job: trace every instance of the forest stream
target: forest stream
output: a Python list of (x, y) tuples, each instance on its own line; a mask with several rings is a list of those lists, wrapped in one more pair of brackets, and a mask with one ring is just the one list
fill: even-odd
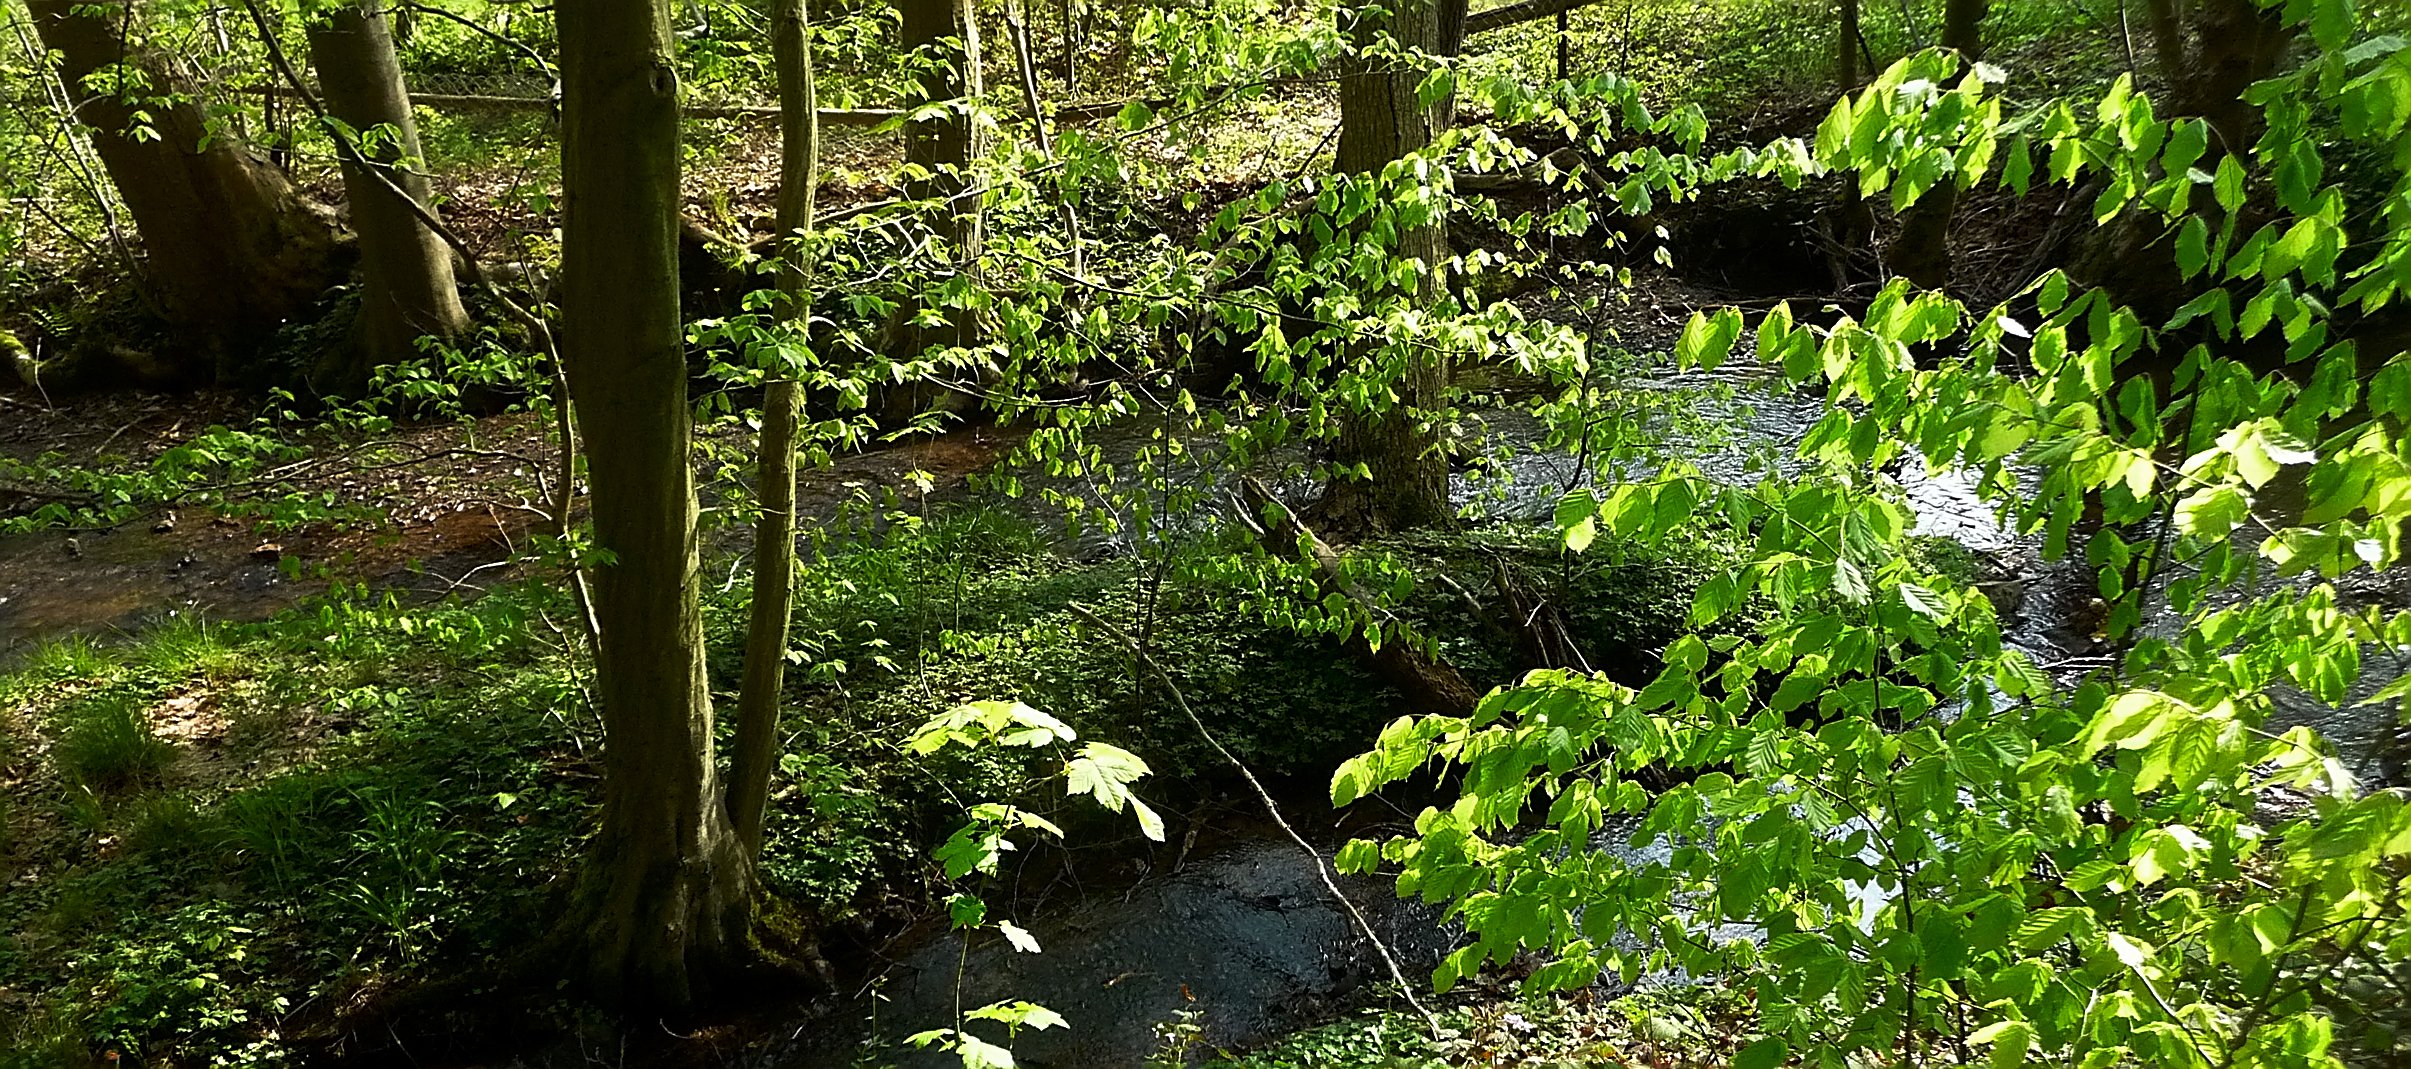
[[(1308, 814), (1290, 813), (1325, 852), (1315, 861), (1267, 822), (1250, 820), (1158, 876), (1046, 901), (1031, 926), (1045, 952), (1019, 954), (990, 934), (965, 953), (960, 935), (921, 936), (848, 996), (815, 1008), (758, 1064), (806, 1069), (847, 1065), (871, 1034), (885, 1042), (952, 1022), (960, 1009), (1010, 998), (1036, 1001), (1066, 1015), (1072, 1027), (1025, 1035), (1016, 1050), (1024, 1066), (1134, 1066), (1163, 1047), (1161, 1030), (1186, 1020), (1206, 1046), (1240, 1049), (1330, 1017), (1388, 979), (1387, 966), (1354, 919), (1334, 902), (1318, 869), (1338, 842)], [(1, 540), (0, 647), (35, 636), (132, 626), (168, 610), (232, 619), (264, 618), (321, 587), (238, 525), (202, 522)], [(1922, 533), (1949, 537), (1980, 557), (2011, 639), (2042, 665), (2078, 670), (2097, 662), (2091, 568), (2041, 559), (2040, 541), (2003, 527), (1959, 478), (1902, 473)], [(1824, 408), (1815, 398), (1687, 377), (1655, 384), (1696, 395), (1698, 425), (1721, 429), (1707, 439), (1672, 430), (1666, 454), (1679, 454), (1719, 481), (1745, 481), (1771, 463), (1780, 471)], [(409, 596), (440, 596), (506, 556), (513, 531), (483, 513), (463, 511), (385, 539), (296, 543), (335, 556), (339, 545), (357, 545), (342, 560), (353, 575)], [(1456, 479), (1457, 504), (1491, 521), (1544, 522), (1561, 494), (1587, 478), (1570, 454), (1535, 448), (1539, 426), (1512, 409), (1482, 415), (1484, 443), (1505, 448), (1488, 474)], [(938, 442), (852, 457), (806, 478), (804, 498), (828, 506), (867, 480), (895, 480), (916, 467), (945, 468), (935, 498), (961, 498), (970, 469), (993, 461), (1000, 443), (993, 431), (961, 430)], [(2317, 727), (2365, 782), (2401, 783), (2404, 749), (2383, 706), (2329, 707), (2296, 695), (2281, 700), (2282, 722)], [(1435, 908), (1398, 900), (1382, 882), (1350, 878), (1339, 882), (1417, 984), (1456, 939)], [(1088, 558), (1131, 548), (1091, 534), (1066, 548)], [(1123, 461), (1145, 436), (1103, 434), (1109, 461)], [(2391, 678), (2403, 665), (2375, 664), (2367, 679)], [(1027, 518), (1044, 520), (1043, 507), (1023, 499)], [(2360, 590), (2358, 596), (2400, 598), (2402, 591)], [(907, 1064), (946, 1064), (931, 1053)]]
[[(830, 1017), (866, 1020), (887, 1041), (951, 1024), (959, 1010), (1009, 998), (1035, 1001), (1066, 1014), (1071, 1028), (1025, 1034), (1015, 1051), (1022, 1065), (1037, 1067), (1133, 1067), (1164, 1047), (1159, 1031), (1191, 1015), (1209, 1047), (1240, 1050), (1324, 1018), (1388, 976), (1382, 956), (1321, 884), (1316, 864), (1328, 865), (1331, 840), (1317, 863), (1267, 825), (1246, 838), (1163, 876), (1051, 908), (1035, 930), (1045, 952), (1025, 956), (992, 936), (965, 952), (958, 935), (938, 939), (905, 954), (842, 1010), (816, 1016), (798, 1034), (814, 1037), (774, 1053), (765, 1064), (786, 1069), (837, 1069), (858, 1051), (863, 1032), (824, 1027)], [(1901, 476), (1923, 533), (1948, 537), (1973, 551), (1993, 571), (2008, 638), (2044, 666), (2070, 676), (2098, 662), (2093, 570), (2078, 561), (2045, 561), (2039, 539), (2004, 527), (1959, 477), (1910, 471)], [(1781, 466), (1825, 409), (1819, 398), (1751, 389), (1746, 382), (1727, 399), (1701, 401), (1721, 433), (1704, 442), (1673, 436), (1668, 448), (1719, 480), (1744, 481), (1769, 461)], [(1453, 495), (1460, 505), (1492, 520), (1545, 522), (1558, 497), (1582, 480), (1572, 456), (1529, 448), (1539, 429), (1518, 412), (1493, 412), (1485, 419), (1492, 444), (1510, 446), (1501, 463), (1508, 479), (1457, 477)], [(2330, 707), (2288, 689), (2271, 729), (2303, 724), (2321, 731), (2354, 774), (2373, 787), (2403, 783), (2405, 742), (2387, 704)], [(1433, 908), (1398, 900), (1384, 882), (1343, 878), (1339, 883), (1384, 939), (1410, 980), (1419, 984), (1456, 937)], [(1631, 823), (1601, 834), (1601, 845), (1632, 858), (1663, 857), (1667, 844), (1624, 845)], [(2411, 665), (2372, 648), (2369, 681), (2388, 679)], [(1703, 382), (1695, 376), (1663, 381), (1663, 388), (1698, 390)], [(1889, 896), (1869, 887), (1861, 901), (1871, 909)], [(932, 1054), (904, 1064), (938, 1066), (949, 1060)], [(2364, 591), (2360, 595), (2401, 600), (2404, 591)], [(1640, 983), (1682, 982), (1678, 975), (1656, 974)], [(1716, 933), (1727, 939), (1755, 934), (1736, 928)], [(1088, 551), (1105, 551), (1110, 543), (1093, 539)]]
[(869, 0), (110, 4), (5, 4), (0, 194), (0, 1069), (1574, 1069), (2088, 1065), (2097, 1069), (2373, 1069), (2411, 1065), (2411, 4), (2400, 0), (1634, 0)]

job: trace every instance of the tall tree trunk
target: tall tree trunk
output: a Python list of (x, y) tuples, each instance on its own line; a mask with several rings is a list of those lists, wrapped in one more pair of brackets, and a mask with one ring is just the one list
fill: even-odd
[[(1927, 289), (1945, 289), (1952, 269), (1947, 240), (1960, 194), (1955, 173), (1944, 178), (1901, 215), (1899, 233), (1887, 257), (1893, 273)], [(1957, 51), (1965, 65), (1971, 68), (1983, 55), (1981, 25), (1989, 11), (1989, 0), (1947, 0), (1942, 39), (1944, 47)]]
[[(922, 73), (909, 90), (909, 106), (960, 99), (964, 103), (940, 116), (908, 124), (904, 157), (908, 171), (904, 192), (911, 199), (938, 201), (930, 226), (946, 247), (958, 270), (975, 272), (984, 236), (984, 221), (977, 193), (970, 193), (969, 164), (986, 154), (985, 133), (972, 105), (984, 93), (979, 28), (974, 0), (898, 0), (902, 50), (922, 58)], [(977, 316), (968, 310), (954, 313), (946, 329), (931, 332), (914, 324), (922, 308), (910, 299), (902, 302), (889, 323), (889, 350), (901, 357), (918, 357), (935, 345), (972, 346), (981, 336)], [(931, 383), (911, 383), (889, 391), (882, 400), (883, 418), (891, 424), (904, 422), (950, 396)]]
[[(2262, 8), (2252, 0), (2147, 0), (2146, 15), (2157, 64), (2167, 85), (2155, 98), (2164, 117), (2201, 117), (2212, 131), (2202, 168), (2208, 169), (2226, 154), (2248, 152), (2264, 127), (2260, 110), (2241, 98), (2247, 87), (2276, 73), (2296, 35), (2279, 8)], [(2070, 274), (2087, 284), (2107, 289), (2122, 302), (2154, 315), (2169, 315), (2198, 292), (2176, 272), (2173, 239), (2145, 213), (2127, 213), (2106, 226), (2089, 229), (2077, 238), (2068, 265)], [(2217, 229), (2216, 206), (2210, 206), (2212, 229)]]
[(2171, 72), (2171, 82), (2177, 88), (2179, 113), (2203, 117), (2215, 133), (2213, 153), (2247, 153), (2257, 139), (2263, 126), (2259, 109), (2241, 99), (2248, 86), (2274, 75), (2296, 33), (2284, 13), (2284, 5), (2263, 7), (2252, 0), (2194, 0), (2194, 50), (2179, 72)]
[(432, 209), (431, 190), (424, 172), (416, 124), (381, 0), (350, 0), (309, 23), (306, 31), (321, 98), (330, 116), (363, 136), (360, 155), (381, 169), (370, 174), (349, 154), (343, 161), (346, 196), (361, 255), (362, 302), (353, 351), (332, 357), (320, 367), (322, 385), (347, 392), (365, 385), (372, 368), (414, 358), (416, 338), (429, 335), (448, 338), (465, 330), (469, 322), (457, 289), (451, 252), (402, 197)]
[[(729, 796), (732, 824), (749, 854), (758, 855), (762, 842), (768, 785), (780, 751), (778, 723), (792, 609), (792, 578), (795, 565), (796, 430), (799, 418), (799, 389), (793, 377), (774, 377), (765, 390), (758, 482), (762, 511), (756, 530), (754, 577)], [(809, 15), (806, 0), (774, 0), (771, 11), (773, 48), (782, 114), (782, 162), (778, 217), (780, 313), (808, 345), (811, 303), (810, 259), (819, 153), (816, 89), (809, 46)]]
[(1839, 16), (1837, 25), (1835, 74), (1840, 93), (1847, 95), (1856, 90), (1862, 77), (1859, 67), (1861, 28), (1859, 0), (1839, 0)]
[[(1363, 464), (1371, 478), (1335, 477), (1318, 507), (1318, 516), (1339, 529), (1396, 530), (1447, 523), (1453, 516), (1448, 499), (1448, 464), (1426, 415), (1441, 405), (1449, 371), (1440, 356), (1419, 352), (1393, 385), (1393, 402), (1379, 411), (1347, 413), (1333, 448), (1333, 461), (1344, 467)], [(1369, 178), (1389, 163), (1428, 146), (1449, 118), (1445, 100), (1427, 108), (1417, 96), (1425, 71), (1396, 57), (1365, 56), (1366, 48), (1388, 35), (1401, 47), (1444, 56), (1453, 53), (1464, 31), (1463, 4), (1449, 0), (1393, 0), (1396, 10), (1385, 18), (1375, 9), (1340, 12), (1357, 50), (1344, 62), (1339, 79), (1341, 130), (1334, 163), (1335, 172)], [(1391, 256), (1418, 260), (1424, 268), (1411, 299), (1428, 304), (1439, 294), (1439, 271), (1448, 254), (1444, 221), (1438, 220), (1399, 231)]]
[[(1827, 215), (1828, 251), (1837, 290), (1848, 290), (1860, 276), (1859, 266), (1874, 244), (1875, 221), (1872, 209), (1860, 194), (1854, 176), (1842, 175), (1837, 201)], [(1860, 62), (1862, 50), (1859, 0), (1840, 0), (1835, 41), (1835, 75), (1838, 94), (1845, 98), (1856, 92), (1863, 77)]]
[(1941, 46), (1957, 51), (1971, 65), (1983, 56), (1982, 23), (1988, 17), (1991, 0), (1946, 0)]
[(563, 89), (563, 191), (562, 348), (587, 450), (594, 543), (609, 558), (595, 569), (598, 697), (606, 729), (605, 795), (600, 823), (568, 920), (584, 951), (577, 968), (596, 995), (625, 1002), (685, 1004), (700, 996), (712, 972), (741, 960), (747, 949), (754, 889), (751, 862), (731, 827), (715, 771), (712, 716), (703, 655), (689, 407), (678, 298), (679, 114), (667, 0), (577, 0), (558, 9)]
[(202, 108), (172, 69), (128, 44), (114, 15), (96, 18), (99, 7), (76, 0), (26, 0), (40, 38), (59, 57), (60, 75), (78, 101), (76, 109), (142, 238), (148, 278), (164, 313), (175, 325), (200, 335), (214, 351), (216, 377), (229, 378), (247, 348), (308, 307), (340, 278), (340, 233), (330, 212), (299, 194), (281, 173), (254, 158), (233, 139), (211, 132)]

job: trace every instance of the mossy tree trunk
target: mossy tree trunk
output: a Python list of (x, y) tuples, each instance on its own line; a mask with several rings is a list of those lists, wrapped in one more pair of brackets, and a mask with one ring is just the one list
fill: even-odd
[[(768, 785), (780, 751), (778, 720), (788, 646), (795, 553), (796, 436), (800, 398), (796, 379), (777, 375), (766, 385), (757, 483), (763, 511), (756, 528), (753, 585), (728, 805), (736, 834), (749, 853), (758, 855), (762, 842)], [(777, 216), (780, 313), (808, 343), (811, 303), (810, 260), (819, 152), (816, 91), (809, 45), (809, 14), (806, 0), (772, 0), (772, 40), (781, 109), (782, 164)]]
[[(1956, 175), (1950, 175), (1929, 190), (1900, 217), (1900, 231), (1887, 257), (1893, 273), (1927, 289), (1946, 289), (1952, 266), (1947, 242), (1959, 195)], [(1971, 67), (1983, 57), (1981, 26), (1989, 11), (1989, 0), (1946, 0), (1942, 45), (1958, 52), (1964, 64)]]
[(608, 557), (594, 568), (598, 695), (607, 734), (603, 813), (567, 921), (583, 953), (573, 966), (598, 997), (629, 1004), (688, 1005), (703, 994), (714, 974), (748, 960), (755, 889), (751, 861), (731, 826), (715, 770), (712, 714), (703, 656), (689, 406), (678, 297), (679, 115), (667, 0), (578, 0), (558, 10), (563, 88), (563, 187), (562, 349), (586, 449), (595, 547)]
[[(1419, 351), (1404, 358), (1385, 405), (1345, 414), (1331, 453), (1342, 469), (1362, 464), (1370, 478), (1334, 477), (1317, 507), (1318, 519), (1335, 529), (1361, 531), (1400, 530), (1448, 523), (1453, 517), (1448, 498), (1449, 466), (1429, 417), (1443, 403), (1450, 369), (1436, 352)], [(1377, 8), (1340, 11), (1355, 47), (1339, 74), (1341, 129), (1333, 166), (1337, 173), (1370, 177), (1390, 163), (1429, 146), (1449, 120), (1450, 105), (1445, 99), (1426, 107), (1417, 94), (1426, 72), (1398, 55), (1367, 54), (1386, 36), (1400, 49), (1445, 56), (1454, 52), (1464, 27), (1463, 5), (1449, 0), (1392, 0), (1393, 10), (1385, 15)], [(1428, 304), (1440, 295), (1439, 273), (1448, 257), (1445, 221), (1436, 217), (1425, 224), (1398, 229), (1389, 255), (1419, 261), (1424, 268), (1410, 299)]]
[(348, 392), (365, 385), (373, 368), (414, 358), (420, 336), (452, 337), (466, 329), (469, 319), (459, 296), (451, 251), (403, 197), (434, 208), (407, 90), (381, 0), (347, 0), (309, 23), (306, 31), (320, 96), (329, 115), (360, 135), (359, 156), (378, 169), (373, 174), (348, 153), (342, 161), (346, 196), (359, 245), (362, 300), (353, 351), (330, 357), (319, 369), (320, 386)]
[(341, 277), (343, 247), (331, 212), (298, 193), (282, 173), (252, 156), (240, 142), (212, 129), (190, 86), (123, 34), (132, 17), (99, 17), (105, 7), (73, 0), (27, 0), (39, 38), (58, 59), (60, 76), (77, 99), (76, 109), (142, 240), (146, 277), (166, 318), (198, 337), (214, 368), (188, 367), (188, 378), (229, 378), (242, 370), (237, 361), (270, 332), (308, 308)]

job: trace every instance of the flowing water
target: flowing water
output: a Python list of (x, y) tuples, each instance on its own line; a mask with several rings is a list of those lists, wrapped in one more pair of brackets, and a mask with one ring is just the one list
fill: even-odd
[[(1157, 1028), (1189, 1016), (1208, 1045), (1226, 1048), (1256, 1043), (1329, 1018), (1360, 986), (1386, 980), (1386, 967), (1353, 918), (1338, 908), (1308, 855), (1286, 839), (1267, 836), (1116, 893), (1095, 895), (1077, 907), (1030, 925), (1043, 951), (1025, 955), (990, 935), (966, 950), (958, 934), (923, 945), (887, 970), (876, 987), (833, 1016), (852, 1025), (805, 1029), (808, 1039), (773, 1054), (767, 1064), (804, 1069), (847, 1067), (868, 1041), (884, 1052), (905, 1035), (951, 1025), (957, 1012), (1005, 1000), (1031, 1000), (1065, 1015), (1071, 1027), (1024, 1034), (1012, 1045), (1018, 1064), (1035, 1069), (1127, 1066), (1162, 1048)], [(1339, 885), (1396, 955), (1406, 976), (1420, 981), (1454, 941), (1433, 909), (1398, 900), (1384, 881), (1341, 877)], [(895, 1055), (898, 1066), (945, 1066), (954, 1060), (929, 1052)], [(979, 1025), (976, 1034), (1001, 1039), (995, 1025)]]
[[(1242, 845), (1186, 871), (1058, 915), (1038, 929), (1044, 953), (1021, 956), (999, 943), (964, 949), (953, 937), (930, 943), (897, 965), (878, 999), (836, 1013), (876, 1019), (875, 1035), (889, 1039), (951, 1025), (958, 1010), (1005, 998), (1028, 999), (1064, 1012), (1071, 1029), (1022, 1035), (1014, 1048), (1025, 1066), (1134, 1066), (1160, 1047), (1156, 1029), (1190, 1013), (1214, 1046), (1241, 1046), (1280, 1035), (1347, 1001), (1354, 989), (1383, 977), (1373, 950), (1320, 885), (1311, 861), (1285, 840)], [(1951, 538), (1975, 552), (2000, 579), (1990, 585), (2013, 644), (2069, 680), (2100, 662), (2093, 570), (2081, 561), (2046, 561), (2040, 539), (2006, 527), (1957, 472), (1927, 473), (1914, 466), (1898, 475), (1921, 534)], [(1671, 434), (1666, 452), (1696, 465), (1711, 478), (1738, 484), (1797, 469), (1796, 446), (1826, 410), (1820, 398), (1758, 389), (1747, 381), (1685, 378), (1659, 385), (1699, 395), (1690, 418)], [(1457, 480), (1456, 501), (1478, 514), (1501, 520), (1545, 521), (1565, 491), (1592, 479), (1587, 467), (1565, 452), (1531, 449), (1542, 430), (1530, 416), (1503, 410), (1481, 416), (1486, 441), (1510, 447), (1485, 478)], [(2347, 765), (2368, 783), (2399, 782), (2401, 742), (2391, 708), (2328, 705), (2291, 692), (2277, 695), (2277, 725), (2309, 724), (2330, 739)], [(1380, 884), (1350, 882), (1350, 896), (1371, 913), (1414, 977), (1451, 945), (1453, 936), (1431, 910), (1398, 904)], [(844, 1064), (866, 1038), (863, 1029), (836, 1028), (836, 1040), (782, 1051), (771, 1064), (806, 1069)], [(2346, 584), (2347, 598), (2410, 605), (2411, 591), (2398, 582)], [(2410, 666), (2401, 657), (2370, 649), (2362, 694)], [(1667, 843), (1622, 846), (1624, 831), (1603, 834), (1603, 845), (1639, 861), (1667, 855)], [(1129, 552), (1128, 536), (1091, 535), (1080, 544), (1085, 553)], [(2149, 616), (2147, 630), (2170, 634), (2182, 621), (2163, 610)], [(1878, 887), (1857, 892), (1869, 916), (1889, 897)], [(2229, 597), (2262, 593), (2279, 580), (2267, 579)], [(924, 1053), (900, 1064), (941, 1065), (947, 1061)], [(1747, 927), (1728, 926), (1719, 937), (1750, 937)]]

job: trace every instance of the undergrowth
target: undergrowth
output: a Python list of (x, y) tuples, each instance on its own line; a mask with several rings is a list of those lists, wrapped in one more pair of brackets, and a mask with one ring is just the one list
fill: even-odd
[[(174, 617), (122, 643), (69, 638), (32, 650), (0, 678), (0, 827), (0, 1021), (0, 1066), (64, 1065), (110, 1051), (158, 1065), (275, 1065), (340, 1038), (350, 1013), (419, 978), (491, 975), (544, 929), (552, 892), (571, 871), (599, 784), (600, 730), (584, 696), (585, 668), (564, 650), (572, 606), (556, 587), (521, 583), (468, 603), (415, 605), (348, 586), (261, 624), (210, 624)], [(1402, 710), (1336, 640), (1303, 637), (1237, 612), (1226, 593), (1172, 568), (1124, 558), (1082, 563), (1060, 557), (1029, 522), (973, 506), (866, 526), (809, 554), (801, 573), (785, 746), (762, 867), (768, 885), (837, 929), (880, 940), (935, 907), (940, 880), (928, 857), (970, 799), (1003, 798), (1026, 782), (1013, 757), (990, 749), (916, 757), (902, 743), (932, 712), (1000, 695), (1046, 710), (1090, 737), (1114, 738), (1155, 767), (1147, 800), (1174, 820), (1174, 843), (1232, 790), (1228, 768), (1115, 646), (1088, 635), (1073, 606), (1128, 626), (1258, 773), (1311, 797), (1332, 762)], [(1585, 645), (1608, 650), (1645, 641), (1628, 630), (1686, 606), (1691, 565), (1592, 554), (1573, 568), (1541, 539), (1504, 527), (1370, 547), (1426, 574), (1462, 559), (1498, 557), (1567, 604)], [(1513, 651), (1440, 610), (1428, 579), (1400, 604), (1481, 678), (1508, 671)], [(746, 591), (736, 582), (707, 601), (715, 690), (734, 691)], [(1140, 845), (1120, 826), (1071, 839), (1124, 860)], [(1075, 825), (1092, 820), (1060, 797), (1007, 799)], [(1059, 849), (1022, 864), (1077, 864)]]

